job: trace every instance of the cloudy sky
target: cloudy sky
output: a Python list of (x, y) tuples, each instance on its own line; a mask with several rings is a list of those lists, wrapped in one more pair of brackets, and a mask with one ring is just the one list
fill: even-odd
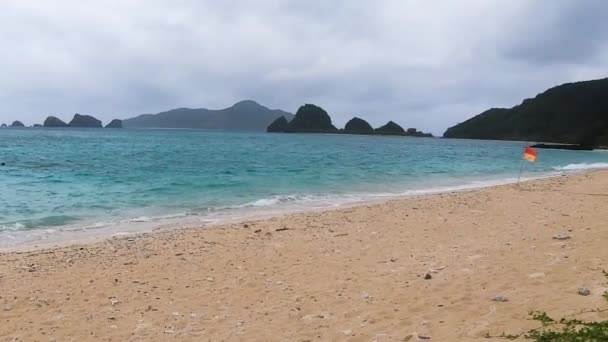
[(513, 106), (551, 86), (567, 82), (607, 77), (608, 70), (608, 1), (598, 0), (332, 0), (223, 0), (108, 0), (95, 2), (78, 0), (1, 0), (0, 8), (0, 123), (20, 119), (28, 125), (41, 122), (50, 114), (68, 121), (75, 112), (95, 115), (104, 121), (179, 107), (225, 108), (242, 99), (253, 99), (269, 107), (295, 112), (302, 103), (314, 103), (324, 107), (340, 127), (353, 115), (365, 117), (375, 126), (391, 119), (403, 125), (441, 134), (445, 128), (491, 107)]

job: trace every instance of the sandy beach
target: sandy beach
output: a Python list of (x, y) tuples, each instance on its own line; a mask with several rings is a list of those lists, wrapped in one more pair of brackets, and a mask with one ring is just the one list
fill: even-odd
[[(478, 190), (421, 197), (326, 211), (298, 214), (205, 228), (164, 231), (79, 245), (0, 254), (0, 341), (414, 341), (418, 340), (447, 341), (500, 340), (484, 336), (505, 333), (517, 334), (539, 325), (527, 319), (529, 310), (542, 310), (559, 317), (586, 309), (608, 307), (602, 296), (608, 283), (601, 270), (608, 270), (608, 170)], [(608, 319), (608, 312), (583, 315), (586, 319)], [(592, 294), (582, 297), (576, 291), (585, 286)], [(497, 295), (509, 298), (506, 302), (492, 301)], [(569, 239), (555, 240), (556, 234)]]

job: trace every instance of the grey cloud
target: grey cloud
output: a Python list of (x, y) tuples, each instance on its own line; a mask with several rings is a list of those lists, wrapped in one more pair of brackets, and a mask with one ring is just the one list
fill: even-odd
[(447, 127), (491, 107), (510, 106), (549, 87), (560, 83), (604, 76), (608, 49), (605, 44), (606, 23), (599, 16), (607, 10), (601, 1), (556, 1), (544, 10), (546, 20), (539, 20), (538, 13), (546, 3), (518, 0), (425, 1), (421, 0), (331, 1), (260, 0), (253, 3), (244, 0), (212, 1), (110, 0), (93, 4), (75, 0), (44, 2), (29, 0), (8, 0), (0, 4), (0, 79), (0, 122), (19, 118), (30, 124), (43, 121), (46, 115), (52, 114), (67, 119), (75, 112), (94, 114), (106, 122), (113, 118), (160, 111), (182, 106), (221, 108), (243, 99), (254, 99), (269, 107), (295, 111), (302, 103), (316, 103), (327, 109), (339, 126), (355, 115), (364, 116), (375, 126), (391, 120), (439, 134)]
[(601, 0), (586, 0), (572, 1), (558, 0), (549, 2), (536, 2), (534, 7), (523, 17), (518, 19), (516, 28), (509, 38), (510, 45), (505, 46), (505, 53), (507, 58), (520, 59), (535, 64), (568, 63), (582, 63), (592, 61), (604, 53), (608, 38), (608, 21), (604, 20), (608, 12), (608, 2)]

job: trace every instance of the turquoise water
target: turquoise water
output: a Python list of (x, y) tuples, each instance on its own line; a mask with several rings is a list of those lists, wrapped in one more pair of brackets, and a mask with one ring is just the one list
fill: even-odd
[[(514, 180), (519, 170), (523, 143), (413, 138), (334, 135), (298, 135), (220, 132), (184, 130), (20, 129), (2, 129), (0, 133), (0, 161), (7, 164), (0, 167), (0, 245), (16, 244), (44, 231), (47, 236), (57, 231), (96, 229), (147, 222), (162, 223), (186, 219), (192, 222), (206, 222), (239, 215), (332, 206), (372, 199), (495, 184)], [(608, 167), (608, 153), (541, 150), (537, 164), (525, 163), (524, 177), (534, 177), (597, 167)]]

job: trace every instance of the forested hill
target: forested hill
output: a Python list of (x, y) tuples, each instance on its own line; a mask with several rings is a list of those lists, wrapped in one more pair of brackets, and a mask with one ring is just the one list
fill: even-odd
[(486, 111), (464, 122), (450, 128), (444, 133), (444, 137), (453, 138), (540, 141), (547, 142), (578, 144), (597, 146), (608, 146), (608, 78), (604, 79), (564, 84), (550, 89), (531, 99), (527, 99), (521, 104), (510, 109), (494, 108)]

